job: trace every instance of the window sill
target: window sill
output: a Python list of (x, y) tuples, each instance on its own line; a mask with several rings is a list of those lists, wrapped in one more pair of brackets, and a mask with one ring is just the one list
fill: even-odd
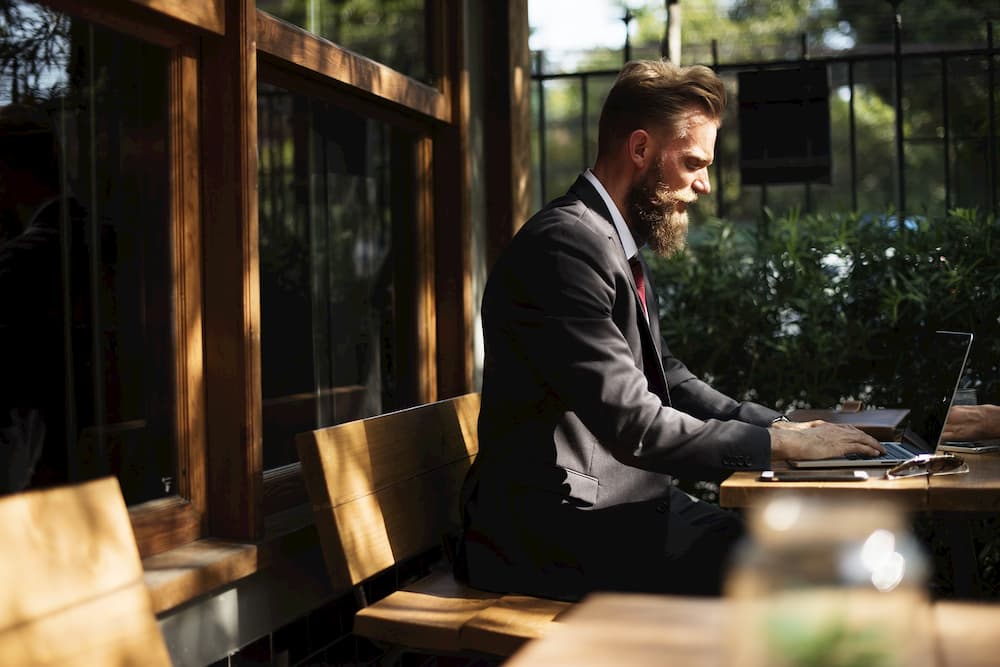
[(302, 505), (266, 518), (265, 538), (257, 542), (242, 542), (211, 538), (201, 539), (171, 550), (148, 557), (143, 560), (145, 583), (151, 595), (154, 613), (160, 614), (198, 597), (226, 587), (238, 580), (270, 567), (276, 562), (310, 548), (319, 548), (310, 505)]

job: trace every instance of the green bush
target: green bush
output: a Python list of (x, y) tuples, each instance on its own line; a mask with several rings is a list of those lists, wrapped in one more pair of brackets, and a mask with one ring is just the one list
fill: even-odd
[[(902, 227), (889, 215), (767, 215), (756, 229), (750, 230), (716, 219), (692, 231), (689, 248), (669, 259), (650, 259), (660, 299), (661, 327), (668, 345), (694, 372), (731, 396), (754, 400), (782, 410), (792, 407), (834, 407), (845, 399), (859, 399), (871, 406), (905, 406), (922, 399), (920, 384), (885, 386), (915, 332), (938, 329), (972, 331), (976, 335), (964, 384), (977, 388), (981, 402), (998, 401), (1000, 350), (1000, 226), (995, 217), (957, 209), (945, 217), (906, 219)], [(924, 369), (914, 368), (909, 376), (924, 377)]]
[[(996, 218), (958, 209), (944, 218), (910, 220), (901, 228), (891, 216), (850, 215), (766, 217), (757, 229), (748, 230), (717, 219), (692, 231), (689, 249), (668, 260), (649, 259), (660, 299), (661, 329), (670, 349), (696, 373), (733, 397), (755, 400), (782, 410), (792, 407), (832, 407), (851, 397), (877, 407), (911, 406), (926, 400), (920, 383), (887, 385), (878, 380), (893, 376), (894, 367), (915, 331), (940, 328), (975, 332), (965, 384), (976, 388), (980, 402), (1000, 403), (1000, 321), (1000, 224)], [(970, 515), (970, 525), (985, 597), (1000, 596), (1000, 518), (994, 513)], [(949, 546), (937, 532), (933, 516), (919, 515), (914, 525), (934, 561), (931, 591), (936, 598), (954, 595)], [(705, 500), (716, 502), (717, 484), (683, 479), (679, 486)], [(923, 378), (931, 369), (916, 368), (909, 376)]]

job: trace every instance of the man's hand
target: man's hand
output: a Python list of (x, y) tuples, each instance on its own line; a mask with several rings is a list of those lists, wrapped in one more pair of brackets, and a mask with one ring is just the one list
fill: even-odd
[(798, 430), (813, 428), (820, 425), (828, 423), (822, 420), (812, 420), (801, 422), (789, 421), (780, 421), (772, 423), (771, 428), (773, 429)]
[(833, 424), (821, 421), (797, 423), (789, 422), (780, 422), (770, 428), (772, 448), (772, 460), (801, 460), (830, 458), (853, 454), (872, 457), (884, 454), (884, 449), (880, 443), (871, 436), (852, 426), (844, 424)]
[(1000, 437), (1000, 406), (992, 405), (977, 405), (973, 406), (952, 406), (942, 434), (942, 440), (967, 441)]

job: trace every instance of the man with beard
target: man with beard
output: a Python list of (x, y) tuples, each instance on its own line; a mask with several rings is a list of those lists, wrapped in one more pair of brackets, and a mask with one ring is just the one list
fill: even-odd
[(548, 204), (519, 230), (493, 268), (484, 293), (482, 312), (486, 348), (477, 458), (462, 492), (463, 530), (456, 553), (456, 574), (480, 589), (574, 599), (594, 589), (634, 590), (688, 594), (718, 594), (728, 552), (743, 531), (736, 515), (688, 496), (673, 485), (673, 478), (718, 479), (731, 471), (767, 469), (774, 460), (882, 453), (879, 443), (855, 428), (818, 422), (793, 425), (772, 409), (727, 397), (695, 377), (660, 340), (657, 303), (639, 247), (667, 255), (685, 244), (687, 206), (710, 191), (708, 171), (726, 98), (722, 82), (706, 67), (679, 68), (666, 62), (648, 61), (626, 64), (609, 93), (600, 116), (598, 158), (565, 195)]

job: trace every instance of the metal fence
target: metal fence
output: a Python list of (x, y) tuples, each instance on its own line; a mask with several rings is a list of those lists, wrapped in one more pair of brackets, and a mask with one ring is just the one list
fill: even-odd
[[(998, 197), (997, 74), (998, 55), (992, 21), (986, 24), (986, 47), (941, 49), (917, 45), (901, 46), (899, 20), (895, 23), (893, 45), (814, 56), (808, 52), (804, 36), (796, 59), (723, 63), (718, 59), (718, 45), (713, 42), (709, 64), (725, 81), (732, 97), (739, 98), (737, 79), (740, 72), (795, 68), (805, 63), (824, 65), (829, 73), (833, 172), (830, 184), (811, 183), (746, 185), (740, 184), (737, 105), (731, 102), (718, 139), (713, 177), (714, 196), (707, 213), (736, 220), (756, 219), (764, 207), (780, 210), (794, 207), (806, 211), (848, 210), (905, 215), (939, 214), (956, 207), (1000, 212)], [(596, 149), (597, 127), (601, 104), (619, 69), (606, 68), (575, 72), (546, 72), (544, 53), (534, 53), (532, 106), (536, 131), (533, 136), (534, 196), (537, 206), (565, 190), (579, 171), (591, 165)], [(633, 55), (629, 46), (624, 53), (626, 60)]]

